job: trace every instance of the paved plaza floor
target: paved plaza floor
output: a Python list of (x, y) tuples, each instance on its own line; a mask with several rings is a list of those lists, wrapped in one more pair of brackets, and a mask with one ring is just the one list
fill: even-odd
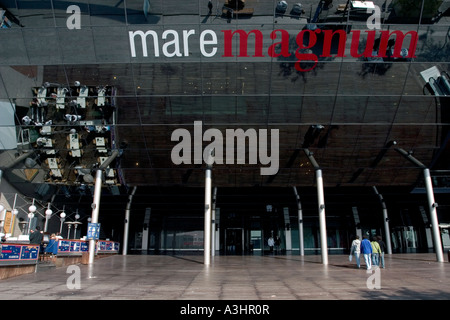
[(347, 255), (329, 255), (329, 265), (322, 265), (320, 255), (303, 256), (291, 255), (257, 256), (218, 256), (212, 257), (210, 266), (203, 265), (203, 255), (119, 255), (96, 259), (93, 265), (77, 265), (55, 268), (41, 268), (36, 273), (0, 280), (0, 299), (17, 300), (41, 299), (46, 300), (74, 299), (87, 300), (97, 299), (108, 300), (118, 299), (125, 300), (245, 300), (302, 300), (306, 299), (337, 300), (371, 300), (450, 299), (450, 262), (437, 262), (435, 254), (394, 254), (386, 256), (386, 268), (367, 271), (363, 262), (361, 269), (357, 269), (354, 262), (349, 262)]

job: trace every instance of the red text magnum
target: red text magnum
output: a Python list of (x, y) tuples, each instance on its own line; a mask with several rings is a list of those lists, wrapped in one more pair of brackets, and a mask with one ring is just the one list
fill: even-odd
[[(307, 72), (315, 68), (320, 58), (339, 57), (346, 57), (346, 46), (348, 38), (350, 38), (350, 56), (356, 58), (386, 58), (388, 49), (392, 49), (390, 58), (415, 58), (418, 36), (417, 32), (413, 31), (404, 32), (396, 30), (392, 31), (382, 30), (365, 30), (366, 38), (364, 50), (360, 51), (359, 47), (361, 39), (361, 30), (351, 30), (349, 35), (343, 30), (324, 30), (318, 29), (312, 30), (306, 29), (299, 32), (295, 37), (297, 47), (294, 53), (290, 51), (290, 35), (288, 31), (281, 29), (273, 30), (270, 34), (271, 44), (265, 51), (263, 33), (259, 30), (246, 31), (239, 29), (234, 31), (230, 30), (222, 30), (223, 36), (223, 53), (221, 57), (235, 57), (234, 53), (237, 49), (236, 57), (245, 58), (281, 57), (288, 58), (294, 55), (296, 59), (295, 67), (299, 71)], [(132, 58), (137, 57), (136, 42), (137, 35), (141, 40), (142, 57), (148, 57), (148, 37), (151, 36), (154, 57), (160, 57), (160, 50), (165, 57), (181, 57), (190, 55), (190, 42), (196, 33), (195, 29), (179, 31), (173, 30), (165, 30), (160, 38), (155, 30), (141, 31), (129, 31), (129, 38)], [(215, 57), (218, 52), (218, 38), (216, 32), (212, 30), (205, 30), (200, 33), (199, 37), (192, 42), (198, 43), (201, 54), (205, 57)], [(317, 45), (319, 34), (323, 39), (323, 46), (320, 57), (313, 53), (310, 49)], [(408, 54), (404, 57), (401, 52), (407, 35), (409, 38)], [(338, 42), (337, 53), (332, 56), (331, 49), (333, 39)], [(374, 52), (374, 45), (378, 38), (378, 48)], [(391, 46), (391, 41), (395, 38), (395, 45)], [(300, 62), (310, 62), (305, 66)], [(232, 46), (238, 42), (237, 48)], [(251, 50), (252, 56), (248, 55)]]

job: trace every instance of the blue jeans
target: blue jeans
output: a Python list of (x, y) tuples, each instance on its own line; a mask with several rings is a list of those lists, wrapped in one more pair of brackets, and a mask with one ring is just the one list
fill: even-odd
[(385, 268), (385, 264), (384, 253), (383, 251), (380, 255), (380, 259), (381, 267), (384, 268)]
[(355, 260), (356, 260), (357, 268), (360, 268), (360, 253), (354, 252)]
[(371, 268), (371, 254), (365, 254), (364, 252), (363, 256), (364, 254), (364, 259), (366, 266), (367, 270), (370, 270)]
[(379, 266), (379, 253), (372, 253), (372, 265), (377, 266)]

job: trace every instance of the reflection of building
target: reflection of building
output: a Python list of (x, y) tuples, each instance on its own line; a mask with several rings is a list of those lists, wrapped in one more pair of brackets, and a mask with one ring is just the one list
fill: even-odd
[[(214, 163), (212, 184), (217, 187), (216, 248), (224, 251), (227, 235), (238, 237), (243, 251), (254, 241), (262, 250), (271, 229), (282, 235), (284, 247), (299, 248), (298, 208), (292, 186), (298, 187), (303, 216), (305, 248), (314, 253), (320, 251), (315, 171), (304, 149), (311, 151), (323, 172), (329, 247), (334, 253), (347, 249), (355, 229), (384, 234), (381, 206), (371, 187), (376, 186), (385, 198), (392, 230), (399, 250), (429, 250), (429, 223), (423, 219), (421, 208), (429, 215), (421, 171), (394, 151), (393, 141), (431, 168), (435, 183), (439, 222), (446, 223), (450, 220), (446, 202), (448, 170), (448, 97), (435, 95), (420, 73), (433, 67), (443, 74), (448, 71), (448, 37), (449, 18), (439, 10), (449, 3), (444, 1), (432, 20), (403, 23), (397, 9), (399, 1), (372, 1), (382, 9), (381, 28), (405, 36), (402, 42), (392, 33), (380, 54), (371, 49), (366, 14), (346, 15), (350, 10), (336, 1), (318, 9), (318, 0), (302, 1), (304, 13), (291, 16), (292, 2), (283, 13), (275, 12), (274, 3), (246, 0), (244, 8), (253, 8), (252, 15), (227, 17), (221, 14), (224, 1), (215, 3), (211, 15), (206, 4), (154, 1), (144, 14), (141, 1), (125, 5), (116, 1), (93, 1), (80, 5), (81, 30), (68, 30), (66, 8), (49, 6), (46, 2), (34, 2), (27, 7), (6, 8), (22, 22), (2, 31), (0, 100), (15, 103), (16, 125), (21, 138), (19, 149), (37, 148), (33, 143), (41, 136), (47, 138), (33, 167), (38, 172), (23, 179), (17, 170), (5, 170), (4, 177), (29, 194), (35, 194), (34, 186), (43, 184), (52, 191), (39, 193), (44, 199), (51, 192), (58, 194), (55, 201), (83, 209), (89, 214), (93, 190), (92, 172), (112, 150), (120, 149), (121, 154), (110, 166), (112, 176), (105, 172), (100, 217), (103, 230), (108, 237), (122, 238), (122, 221), (130, 187), (138, 186), (131, 209), (130, 226), (133, 232), (142, 232), (145, 208), (151, 207), (149, 250), (167, 249), (165, 237), (203, 230), (204, 163), (174, 164), (170, 155), (177, 142), (170, 136), (175, 129), (186, 129), (194, 137), (194, 120), (203, 122), (202, 149), (210, 143), (203, 135), (207, 129), (219, 130), (224, 138), (227, 129), (279, 130), (279, 169), (276, 175), (260, 176), (261, 163)], [(419, 35), (414, 57), (388, 56), (397, 47), (390, 40), (403, 44), (400, 49), (411, 48), (410, 32)], [(52, 125), (42, 126), (42, 132), (34, 132), (16, 120), (36, 113), (35, 121), (52, 119)], [(304, 59), (301, 64), (303, 70), (317, 63), (308, 73), (296, 69), (297, 54), (316, 56), (318, 61)], [(47, 102), (47, 111), (31, 106), (34, 97), (38, 103)], [(65, 114), (82, 116), (73, 122), (62, 119)], [(405, 236), (414, 233), (414, 242), (396, 241)], [(274, 30), (285, 30), (289, 36), (280, 46), (282, 33)], [(309, 47), (307, 36), (316, 37), (316, 45)], [(305, 30), (303, 42), (296, 42), (300, 30)], [(68, 136), (73, 125), (80, 136)], [(353, 207), (357, 207), (359, 222), (354, 221)], [(268, 202), (274, 207), (271, 213), (265, 211)], [(367, 49), (369, 58), (356, 49)], [(130, 43), (130, 35), (142, 31)], [(232, 43), (232, 48), (224, 48), (224, 43)]]

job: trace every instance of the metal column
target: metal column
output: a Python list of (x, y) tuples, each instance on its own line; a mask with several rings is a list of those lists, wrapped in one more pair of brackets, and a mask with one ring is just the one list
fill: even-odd
[(214, 187), (213, 195), (212, 200), (212, 214), (211, 233), (211, 256), (215, 256), (215, 233), (216, 235), (215, 226), (215, 222), (216, 216), (215, 218), (216, 205), (217, 187)]
[[(102, 180), (102, 169), (101, 171), (100, 169), (96, 171), (95, 181), (94, 194), (94, 201), (92, 205), (92, 212), (91, 223), (97, 224), (98, 222), (99, 213), (100, 201), (101, 192)], [(92, 239), (90, 240), (89, 241), (89, 264), (94, 264), (95, 252), (96, 240)]]
[[(101, 192), (103, 173), (103, 169), (107, 168), (110, 164), (119, 154), (119, 150), (114, 150), (109, 158), (104, 161), (102, 165), (96, 170), (95, 182), (94, 191), (94, 197), (92, 205), (91, 204), (92, 210), (91, 223), (97, 224), (98, 222), (100, 203)], [(92, 239), (89, 242), (89, 264), (94, 264), (95, 252), (96, 240)]]
[(204, 229), (204, 265), (210, 265), (211, 245), (211, 171), (212, 171), (210, 166), (207, 166), (205, 174), (205, 196)]
[(434, 195), (430, 173), (429, 169), (422, 163), (415, 158), (409, 153), (402, 149), (396, 148), (395, 150), (405, 157), (408, 160), (423, 170), (424, 178), (426, 186), (428, 202), (429, 204), (430, 215), (432, 226), (432, 230), (434, 243), (434, 247), (436, 252), (437, 262), (444, 262), (442, 245), (436, 208), (439, 204), (435, 203)]
[(320, 234), (321, 250), (322, 260), (322, 264), (327, 265), (328, 263), (328, 253), (327, 240), (326, 223), (325, 208), (323, 186), (323, 182), (322, 171), (314, 158), (312, 153), (308, 149), (304, 149), (305, 154), (306, 154), (316, 171), (316, 179), (318, 199), (319, 224)]
[(385, 233), (385, 241), (387, 248), (387, 254), (392, 254), (392, 250), (390, 234), (389, 220), (387, 212), (386, 204), (385, 203), (382, 195), (380, 194), (375, 186), (373, 186), (373, 191), (374, 189), (375, 194), (377, 194), (381, 203), (383, 211), (383, 217)]
[(303, 227), (303, 223), (302, 210), (301, 203), (299, 195), (295, 186), (293, 188), (297, 201), (298, 213), (298, 219), (299, 239), (299, 254), (302, 256), (304, 256), (304, 240)]
[(321, 169), (317, 169), (316, 172), (318, 198), (319, 221), (320, 227), (321, 252), (322, 254), (322, 263), (326, 265), (328, 264), (328, 258), (327, 235), (326, 229), (325, 206), (324, 201), (323, 182), (322, 173)]
[(443, 252), (440, 233), (436, 207), (438, 206), (435, 202), (432, 184), (430, 172), (428, 168), (424, 168), (424, 175), (426, 186), (427, 194), (429, 205), (430, 215), (432, 226), (432, 230), (437, 260), (439, 262), (444, 262)]
[(124, 230), (123, 243), (122, 248), (123, 246), (123, 250), (122, 254), (127, 256), (128, 236), (129, 231), (130, 211), (131, 205), (133, 197), (138, 187), (134, 186), (132, 191), (130, 195), (129, 194), (128, 202), (126, 207), (124, 225)]

